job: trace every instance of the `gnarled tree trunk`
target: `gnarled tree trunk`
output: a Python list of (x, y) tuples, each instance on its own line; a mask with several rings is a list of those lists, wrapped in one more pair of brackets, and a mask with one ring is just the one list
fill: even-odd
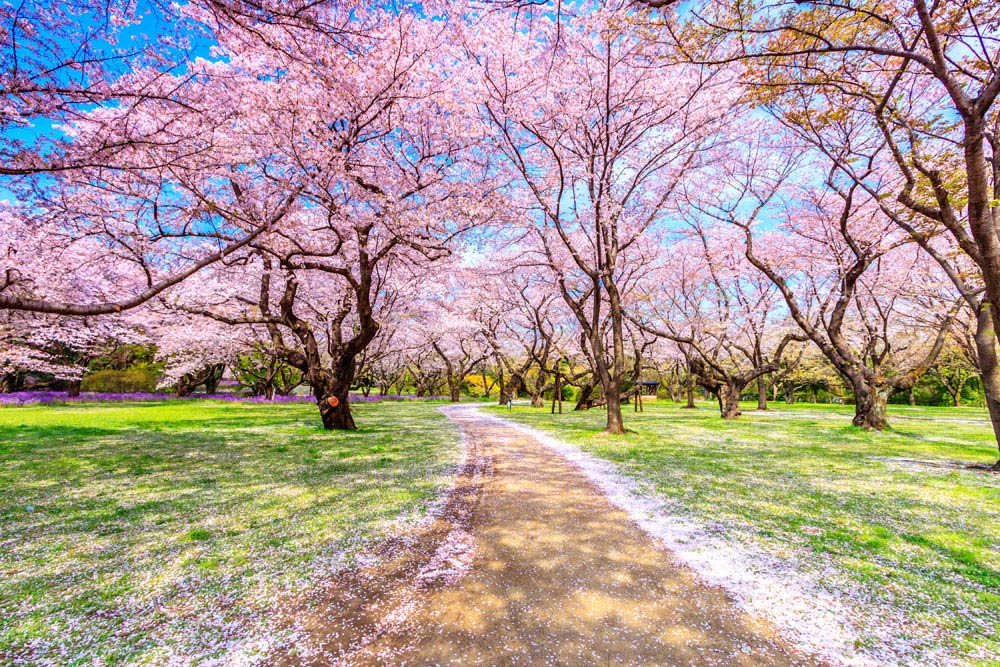
[(854, 380), (852, 384), (855, 400), (855, 415), (852, 421), (853, 425), (866, 430), (872, 430), (883, 431), (887, 426), (886, 406), (892, 388), (885, 386), (877, 386), (873, 387), (861, 380)]
[(320, 381), (313, 385), (313, 394), (316, 399), (324, 429), (329, 430), (357, 430), (350, 408), (349, 397), (349, 389), (350, 383), (329, 379)]
[(190, 373), (188, 373), (179, 378), (175, 386), (175, 395), (178, 397), (185, 397), (190, 396), (199, 385), (205, 385), (206, 393), (214, 393), (217, 389), (218, 383), (222, 376), (224, 369), (224, 365), (220, 364), (210, 364)]
[(223, 364), (215, 364), (210, 367), (204, 382), (206, 393), (212, 394), (217, 393), (218, 385), (224, 373), (225, 367)]
[(728, 420), (738, 419), (742, 413), (740, 409), (739, 402), (740, 397), (743, 387), (736, 383), (721, 383), (715, 391), (720, 405), (720, 410), (722, 418)]
[(22, 376), (18, 373), (9, 373), (0, 375), (0, 393), (8, 393), (20, 390), (22, 382)]
[(508, 401), (516, 400), (518, 395), (518, 391), (522, 388), (524, 383), (522, 375), (518, 372), (513, 372), (507, 382), (501, 388), (499, 394), (499, 405), (506, 405)]

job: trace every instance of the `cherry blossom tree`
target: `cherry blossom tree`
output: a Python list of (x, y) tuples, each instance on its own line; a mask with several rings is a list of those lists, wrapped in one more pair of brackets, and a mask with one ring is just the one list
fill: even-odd
[(400, 386), (406, 374), (405, 357), (407, 341), (407, 330), (402, 328), (399, 323), (391, 319), (387, 322), (383, 321), (377, 336), (359, 357), (358, 374), (362, 380), (360, 388), (366, 397), (374, 387), (378, 387), (380, 395), (384, 396), (389, 394), (393, 386)]
[(486, 357), (487, 353), (481, 341), (476, 340), (477, 336), (466, 336), (459, 330), (452, 329), (436, 339), (429, 344), (443, 364), (445, 377), (451, 402), (459, 402), (462, 387), (466, 379)]
[[(27, 227), (21, 225), (22, 217), (14, 205), (0, 205), (0, 244), (6, 246), (2, 264), (6, 280), (51, 294), (64, 295), (73, 294), (86, 299), (99, 300), (115, 293), (119, 285), (137, 280), (141, 273), (136, 266), (116, 256), (105, 257), (105, 245), (95, 238), (85, 237), (67, 241), (55, 233), (44, 219)], [(70, 393), (76, 395), (89, 361), (115, 344), (141, 344), (147, 342), (146, 325), (148, 318), (145, 313), (117, 314), (104, 317), (67, 317), (27, 311), (0, 309), (4, 331), (1, 355), (4, 375), (32, 371), (50, 374), (69, 383)]]
[[(559, 301), (559, 296), (548, 289), (545, 275), (524, 273), (521, 278), (513, 278), (507, 283), (514, 288), (508, 296), (506, 308), (508, 314), (504, 323), (506, 333), (520, 344), (525, 365), (518, 370), (533, 407), (543, 407), (543, 393), (556, 390), (555, 376), (560, 375), (560, 384), (574, 381), (573, 377), (559, 368), (570, 355), (572, 336), (577, 330), (573, 322), (567, 320), (565, 309)], [(527, 374), (533, 369), (533, 379)]]
[[(331, 44), (322, 32), (304, 31), (285, 45), (300, 56), (287, 59), (279, 49), (235, 41), (226, 61), (205, 66), (217, 75), (206, 84), (210, 92), (227, 95), (236, 121), (233, 135), (220, 138), (225, 171), (210, 166), (183, 182), (185, 189), (217, 211), (243, 219), (265, 219), (282, 210), (282, 223), (249, 244), (250, 254), (217, 272), (232, 288), (223, 301), (211, 294), (212, 284), (199, 285), (204, 298), (188, 310), (232, 325), (258, 325), (267, 329), (273, 354), (302, 373), (315, 396), (325, 428), (354, 429), (347, 393), (356, 382), (359, 358), (376, 337), (398, 291), (450, 254), (449, 242), (466, 228), (493, 217), (490, 167), (473, 148), (480, 130), (454, 85), (463, 72), (446, 47), (449, 26), (438, 21), (374, 10), (366, 16), (355, 54)], [(233, 155), (247, 155), (233, 169)], [(329, 66), (314, 68), (316, 58)]]
[(439, 395), (445, 385), (444, 370), (440, 363), (440, 359), (433, 349), (428, 346), (419, 346), (409, 350), (406, 356), (406, 366), (414, 385), (417, 397)]
[(878, 203), (881, 210), (940, 266), (975, 318), (962, 318), (970, 333), (966, 337), (977, 346), (975, 354), (995, 435), (1000, 443), (1000, 366), (996, 330), (981, 267), (983, 262), (971, 236), (963, 231), (969, 225), (967, 209), (961, 206), (962, 162), (954, 141), (947, 132), (926, 129), (952, 126), (941, 106), (943, 94), (922, 78), (900, 85), (892, 105), (857, 107), (854, 94), (835, 89), (807, 96), (769, 98), (767, 107), (801, 140), (822, 153), (843, 179), (854, 183)]
[[(717, 67), (745, 63), (744, 81), (758, 105), (776, 116), (824, 153), (842, 174), (867, 191), (893, 221), (938, 262), (975, 313), (977, 354), (994, 432), (1000, 444), (1000, 371), (996, 317), (1000, 294), (1000, 244), (997, 231), (1000, 196), (1000, 114), (996, 102), (1000, 89), (1000, 44), (995, 3), (982, 0), (961, 4), (906, 0), (878, 3), (820, 1), (807, 3), (774, 0), (748, 7), (736, 2), (692, 2), (680, 19), (669, 10), (652, 16), (657, 34), (689, 46), (684, 52), (688, 60)], [(662, 8), (674, 3), (669, 0), (644, 0), (644, 4)]]
[(250, 350), (237, 355), (232, 365), (232, 373), (241, 386), (256, 396), (262, 396), (270, 401), (278, 395), (287, 396), (303, 383), (302, 373), (293, 368), (272, 353), (267, 343), (259, 343)]
[[(665, 62), (665, 54), (613, 9), (600, 8), (560, 21), (541, 16), (528, 32), (505, 14), (490, 14), (466, 40), (482, 72), (483, 112), (500, 151), (519, 180), (516, 204), (524, 209), (540, 253), (566, 303), (582, 330), (607, 407), (607, 432), (624, 433), (620, 392), (626, 371), (623, 295), (619, 283), (630, 260), (630, 248), (661, 220), (676, 186), (709, 155), (713, 133), (736, 91), (723, 74), (696, 68), (651, 65)], [(607, 346), (603, 330), (607, 322), (610, 336)]]
[(468, 376), (486, 360), (491, 351), (482, 325), (476, 316), (477, 301), (472, 292), (475, 288), (472, 273), (463, 267), (450, 266), (425, 280), (420, 285), (426, 294), (416, 300), (415, 309), (419, 314), (407, 324), (413, 329), (420, 348), (432, 354), (424, 355), (422, 363), (418, 360), (417, 368), (426, 368), (428, 355), (432, 360), (431, 368), (439, 372), (447, 386), (448, 394), (452, 402), (459, 402), (462, 388)]
[[(268, 220), (244, 224), (177, 197), (175, 173), (192, 154), (179, 146), (202, 151), (211, 140), (195, 116), (225, 117), (224, 99), (194, 93), (204, 73), (191, 55), (194, 41), (211, 39), (211, 30), (191, 18), (185, 8), (161, 3), (71, 1), (54, 5), (29, 1), (0, 9), (0, 21), (8, 38), (3, 43), (4, 72), (0, 177), (5, 191), (13, 194), (2, 215), (4, 247), (0, 257), (0, 308), (78, 316), (108, 314), (139, 307), (206, 266), (237, 253), (276, 221)], [(123, 262), (135, 268), (128, 280), (118, 279), (113, 290), (99, 296), (55, 289), (63, 274), (77, 272), (84, 262), (89, 270), (118, 272)], [(85, 263), (78, 247), (86, 247)]]
[[(852, 388), (855, 404), (854, 425), (879, 431), (886, 426), (885, 406), (890, 392), (911, 389), (933, 364), (944, 345), (960, 305), (939, 267), (886, 216), (855, 182), (840, 183), (831, 169), (822, 185), (804, 182), (793, 200), (788, 186), (798, 161), (769, 146), (755, 145), (723, 167), (726, 182), (732, 185), (727, 193), (717, 192), (714, 201), (700, 209), (708, 216), (743, 231), (745, 258), (777, 287), (793, 320)], [(782, 222), (768, 231), (760, 229), (770, 217)]]
[(958, 407), (962, 405), (962, 394), (969, 381), (978, 376), (978, 366), (974, 357), (967, 354), (971, 349), (964, 344), (953, 344), (944, 350), (934, 366), (930, 370), (930, 375), (940, 383), (950, 397), (953, 406)]
[(695, 382), (717, 397), (723, 419), (734, 419), (740, 416), (739, 399), (745, 388), (766, 375), (779, 371), (784, 353), (793, 341), (805, 341), (805, 336), (792, 324), (785, 322), (783, 304), (778, 290), (766, 276), (756, 271), (743, 256), (741, 239), (735, 236), (731, 228), (706, 228), (697, 220), (692, 220), (690, 231), (668, 248), (655, 270), (648, 272), (643, 297), (636, 309), (641, 318), (635, 320), (641, 328), (669, 340), (683, 348), (689, 369)]
[(544, 403), (543, 394), (555, 388), (554, 380), (558, 373), (561, 384), (573, 384), (590, 375), (589, 365), (584, 373), (573, 372), (568, 362), (579, 357), (579, 327), (560, 295), (552, 289), (550, 274), (546, 266), (531, 260), (537, 256), (518, 239), (508, 242), (505, 251), (492, 254), (480, 264), (472, 267), (475, 278), (468, 281), (465, 298), (470, 302), (470, 311), (490, 349), (500, 388), (499, 403), (503, 405), (522, 391), (530, 396), (534, 407), (540, 407)]
[(0, 375), (8, 379), (4, 384), (13, 389), (12, 377), (30, 372), (51, 375), (54, 379), (67, 382), (69, 396), (78, 396), (82, 380), (88, 369), (89, 363), (97, 357), (109, 353), (120, 345), (141, 345), (150, 343), (146, 327), (134, 318), (113, 317), (99, 318), (70, 318), (31, 313), (6, 313), (0, 323)]
[[(978, 265), (991, 304), (1000, 304), (1000, 244), (995, 210), (1000, 169), (995, 158), (998, 144), (996, 99), (1000, 92), (1000, 40), (994, 3), (983, 0), (957, 5), (916, 0), (897, 0), (872, 7), (865, 3), (824, 1), (801, 4), (777, 0), (745, 12), (738, 2), (707, 3), (692, 10), (689, 37), (713, 35), (698, 61), (729, 62), (737, 58), (754, 61), (750, 76), (777, 97), (808, 102), (818, 97), (848, 98), (848, 104), (834, 104), (854, 115), (869, 115), (893, 150), (893, 160), (901, 178), (897, 200), (911, 211), (941, 224)], [(934, 151), (942, 138), (959, 150)], [(958, 179), (948, 179), (957, 166)]]
[(152, 334), (157, 350), (156, 359), (164, 365), (164, 373), (159, 386), (173, 388), (178, 397), (190, 395), (199, 385), (205, 385), (206, 393), (213, 393), (226, 367), (235, 365), (240, 355), (254, 351), (255, 332), (248, 326), (236, 330), (219, 322), (189, 314), (180, 309), (157, 308)]

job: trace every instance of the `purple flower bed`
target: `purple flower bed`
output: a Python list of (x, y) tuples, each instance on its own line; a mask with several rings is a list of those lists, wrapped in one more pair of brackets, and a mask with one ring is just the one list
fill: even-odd
[(444, 395), (422, 396), (418, 396), (414, 394), (404, 394), (380, 396), (378, 395), (369, 395), (368, 397), (358, 394), (351, 394), (350, 401), (354, 403), (373, 402), (399, 400), (449, 400), (449, 397)]
[[(84, 392), (78, 397), (70, 398), (67, 392), (45, 391), (23, 391), (10, 393), (0, 394), (0, 405), (11, 405), (15, 406), (37, 404), (100, 402), (183, 400), (215, 400), (237, 402), (264, 403), (312, 403), (315, 399), (310, 396), (276, 396), (272, 399), (268, 399), (263, 396), (244, 396), (233, 394), (213, 394), (197, 393), (181, 398), (169, 393), (132, 392), (128, 393)], [(367, 397), (351, 394), (350, 403), (374, 403), (385, 400), (444, 400), (446, 396), (430, 396), (418, 397), (412, 394), (384, 396), (371, 395)]]

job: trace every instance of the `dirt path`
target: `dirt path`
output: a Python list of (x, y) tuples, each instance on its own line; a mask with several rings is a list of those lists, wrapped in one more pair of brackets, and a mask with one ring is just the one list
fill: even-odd
[[(474, 536), (475, 554), (472, 569), (456, 582), (421, 587), (418, 601), (408, 605), (406, 622), (399, 627), (371, 635), (363, 651), (355, 651), (340, 664), (373, 665), (524, 665), (567, 666), (642, 665), (809, 666), (821, 664), (790, 649), (769, 627), (739, 611), (723, 591), (703, 585), (687, 570), (674, 564), (668, 554), (622, 512), (611, 505), (577, 468), (523, 433), (466, 407), (446, 410), (465, 435), (479, 464), (479, 475), (467, 474), (465, 487), (466, 529)], [(385, 615), (394, 604), (376, 604)], [(468, 497), (472, 488), (479, 497)]]

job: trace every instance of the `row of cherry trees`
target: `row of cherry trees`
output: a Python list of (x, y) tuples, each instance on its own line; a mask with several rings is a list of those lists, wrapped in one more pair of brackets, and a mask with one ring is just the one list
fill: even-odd
[(31, 366), (77, 380), (89, 353), (110, 341), (155, 341), (173, 382), (185, 387), (255, 354), (262, 362), (244, 370), (269, 387), (290, 370), (310, 387), (326, 428), (354, 428), (347, 392), (357, 386), (414, 384), (418, 392), (457, 395), (470, 373), (496, 384), (501, 401), (520, 390), (538, 403), (558, 386), (578, 386), (580, 407), (603, 404), (609, 433), (624, 432), (623, 394), (646, 373), (680, 360), (684, 382), (715, 394), (724, 418), (739, 416), (738, 397), (754, 384), (763, 392), (807, 356), (819, 353), (852, 391), (860, 428), (884, 429), (888, 394), (912, 389), (948, 349), (960, 346), (976, 364), (1000, 436), (1000, 378), (994, 305), (1000, 297), (997, 164), (998, 20), (987, 2), (927, 6), (923, 1), (783, 3), (696, 2), (679, 15), (661, 0), (644, 9), (627, 2), (561, 3), (557, 12), (529, 3), (419, 5), (201, 0), (178, 6), (76, 1), (53, 11), (37, 2), (0, 10), (9, 39), (4, 83), (0, 291), (3, 373)]

